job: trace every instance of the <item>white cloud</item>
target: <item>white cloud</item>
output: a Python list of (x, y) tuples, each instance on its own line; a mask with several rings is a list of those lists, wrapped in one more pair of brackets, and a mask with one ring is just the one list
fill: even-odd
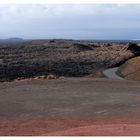
[(8, 4), (6, 5), (0, 5), (0, 16), (5, 18), (14, 17), (34, 18), (38, 17), (39, 18), (61, 18), (65, 17), (73, 18), (77, 16), (93, 16), (95, 17), (101, 15), (112, 15), (117, 16), (115, 15), (121, 16), (125, 14), (125, 16), (132, 15), (136, 15), (140, 14), (140, 5), (135, 5), (137, 4), (132, 5), (120, 4), (74, 4), (66, 4), (59, 5), (61, 4), (56, 5), (38, 4), (27, 4), (17, 5), (19, 4), (12, 5)]
[[(102, 35), (105, 31), (100, 29), (108, 29), (126, 28), (131, 29), (136, 28), (140, 28), (140, 5), (116, 4), (73, 4), (61, 5), (33, 4), (17, 5), (19, 4), (11, 5), (4, 5), (0, 4), (0, 16), (1, 20), (0, 25), (0, 37), (7, 36), (19, 36), (17, 35), (35, 37), (37, 38), (40, 37), (58, 36), (63, 36), (65, 37), (62, 33), (68, 36), (72, 34), (71, 36), (82, 34), (89, 36), (93, 35), (92, 34), (91, 30), (97, 29), (101, 30), (96, 30), (96, 34)], [(113, 34), (113, 31), (109, 33), (109, 34)]]

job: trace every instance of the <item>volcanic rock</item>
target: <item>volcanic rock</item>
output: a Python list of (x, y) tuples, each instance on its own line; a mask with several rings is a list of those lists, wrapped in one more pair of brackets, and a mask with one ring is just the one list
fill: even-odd
[(127, 50), (129, 50), (138, 55), (139, 53), (140, 55), (140, 46), (139, 46), (135, 43), (128, 43), (127, 46), (128, 46)]
[(73, 48), (78, 50), (81, 51), (85, 51), (94, 50), (89, 46), (84, 44), (74, 43)]

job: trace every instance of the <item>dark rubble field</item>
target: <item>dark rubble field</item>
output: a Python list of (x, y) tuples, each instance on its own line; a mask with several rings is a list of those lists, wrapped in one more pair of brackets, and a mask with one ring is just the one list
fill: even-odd
[(63, 40), (33, 40), (31, 41), (27, 41), (19, 43), (9, 43), (5, 44), (1, 43), (0, 46), (0, 81), (6, 81), (13, 80), (19, 77), (25, 77), (25, 78), (37, 76), (53, 74), (53, 75), (71, 77), (78, 77), (85, 76), (89, 75), (95, 77), (103, 77), (102, 70), (111, 67), (119, 65), (125, 61), (135, 56), (135, 53), (131, 50), (128, 49), (131, 44), (125, 43), (118, 43), (120, 42), (112, 43), (97, 42), (89, 41), (85, 41)]

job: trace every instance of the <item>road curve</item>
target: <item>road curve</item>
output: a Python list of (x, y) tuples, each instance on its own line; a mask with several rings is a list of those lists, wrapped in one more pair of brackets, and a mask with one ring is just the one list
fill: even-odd
[(126, 80), (115, 73), (117, 72), (117, 71), (119, 67), (114, 67), (116, 68), (110, 68), (103, 71), (103, 74), (110, 79), (122, 80)]

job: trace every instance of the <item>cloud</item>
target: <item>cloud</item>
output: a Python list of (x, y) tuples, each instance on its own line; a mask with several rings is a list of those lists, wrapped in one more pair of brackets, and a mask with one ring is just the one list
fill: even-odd
[(11, 16), (15, 17), (19, 16), (30, 17), (34, 16), (43, 17), (52, 17), (59, 18), (66, 17), (69, 15), (70, 17), (81, 16), (87, 16), (93, 15), (91, 16), (104, 15), (117, 15), (121, 13), (120, 17), (123, 14), (140, 14), (139, 7), (140, 9), (140, 6), (135, 4), (134, 5), (130, 4), (132, 5), (120, 4), (122, 5), (116, 4), (60, 4), (56, 5), (48, 4), (35, 4), (19, 4), (12, 5), (8, 4), (2, 5), (1, 3), (0, 8), (0, 15), (5, 17), (5, 16), (9, 17)]
[[(105, 38), (107, 33), (109, 38), (113, 36), (117, 38), (122, 34), (128, 37), (128, 33), (133, 35), (129, 35), (129, 38), (137, 37), (139, 36), (138, 31), (140, 28), (140, 4), (130, 4), (57, 4), (53, 5), (49, 4), (50, 5), (44, 4), (26, 4), (4, 5), (0, 4), (0, 15), (1, 19), (0, 26), (0, 38), (15, 36), (19, 36), (27, 38), (51, 38), (55, 37), (62, 38), (70, 38), (74, 37), (79, 38)], [(132, 34), (132, 30), (138, 33)], [(127, 29), (130, 32), (126, 32)], [(116, 31), (116, 36), (115, 34)]]

